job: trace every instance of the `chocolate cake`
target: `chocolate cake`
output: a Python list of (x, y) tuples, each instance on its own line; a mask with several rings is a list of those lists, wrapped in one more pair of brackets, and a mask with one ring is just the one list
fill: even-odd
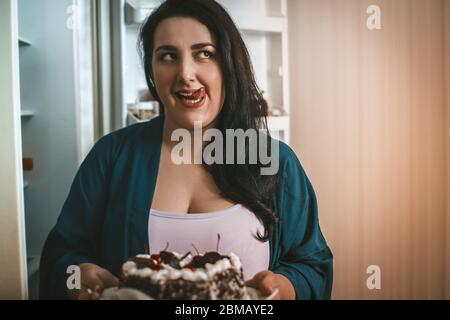
[(223, 256), (217, 252), (208, 252), (202, 255), (198, 254), (194, 256), (189, 253), (183, 256), (179, 253), (167, 251), (162, 251), (158, 254), (142, 254), (132, 258), (123, 264), (121, 281), (123, 287), (130, 287), (142, 291), (155, 299), (190, 299), (197, 300), (218, 299), (222, 300), (249, 299), (247, 291), (244, 283), (242, 267), (239, 257), (232, 253)]

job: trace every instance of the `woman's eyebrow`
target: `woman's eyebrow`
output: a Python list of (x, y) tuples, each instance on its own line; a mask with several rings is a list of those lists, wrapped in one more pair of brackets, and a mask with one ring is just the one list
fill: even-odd
[(204, 43), (198, 43), (191, 46), (191, 49), (199, 49), (203, 48), (207, 46), (211, 46), (215, 48), (217, 47), (214, 44), (207, 42)]
[[(193, 49), (195, 50), (203, 48), (207, 46), (211, 46), (215, 48), (217, 47), (213, 44), (208, 42), (203, 42), (205, 43), (199, 43), (191, 45), (191, 49)], [(161, 45), (154, 51), (156, 52), (160, 50), (175, 51), (177, 51), (177, 49), (175, 46), (169, 45)]]

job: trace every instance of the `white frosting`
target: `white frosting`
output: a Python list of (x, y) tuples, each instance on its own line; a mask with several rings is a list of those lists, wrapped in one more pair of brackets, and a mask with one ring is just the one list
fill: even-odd
[(136, 265), (135, 263), (131, 261), (128, 261), (124, 263), (122, 267), (122, 270), (125, 276), (127, 276), (134, 272), (134, 269), (136, 269)]
[(211, 278), (215, 276), (214, 275), (223, 271), (230, 268), (231, 266), (230, 260), (225, 258), (221, 260), (220, 260), (213, 264), (207, 263), (205, 266), (206, 271)]
[(179, 259), (183, 256), (182, 255), (176, 252), (172, 252), (173, 255), (178, 259)]
[(193, 271), (189, 269), (186, 268), (179, 270), (166, 265), (165, 267), (168, 272), (167, 276), (165, 277), (171, 280), (175, 280), (181, 278), (186, 280), (195, 281), (203, 280), (206, 281), (208, 280), (208, 277), (206, 273), (202, 270), (197, 270)]
[(179, 262), (181, 268), (182, 266), (182, 268), (187, 265), (193, 260), (193, 257), (190, 253), (189, 255), (184, 258), (184, 259)]
[[(191, 281), (195, 281), (212, 279), (215, 275), (231, 267), (235, 268), (239, 273), (241, 266), (240, 259), (233, 252), (228, 255), (229, 259), (224, 258), (213, 264), (207, 263), (204, 269), (198, 269), (194, 271), (188, 268), (176, 269), (166, 264), (163, 264), (163, 269), (159, 270), (153, 270), (148, 267), (138, 269), (136, 263), (132, 261), (128, 261), (122, 265), (122, 269), (123, 273), (126, 277), (131, 276), (135, 276), (143, 278), (149, 278), (153, 281), (162, 281), (167, 279), (174, 280), (179, 279), (179, 278)], [(182, 267), (190, 263), (193, 259), (192, 255), (189, 255), (179, 263), (181, 267)], [(135, 257), (149, 259), (151, 255), (145, 254), (140, 254)], [(178, 259), (182, 257), (179, 253), (174, 253)]]
[(242, 266), (241, 262), (238, 256), (232, 252), (227, 256), (230, 258), (231, 262), (232, 265), (239, 270)]

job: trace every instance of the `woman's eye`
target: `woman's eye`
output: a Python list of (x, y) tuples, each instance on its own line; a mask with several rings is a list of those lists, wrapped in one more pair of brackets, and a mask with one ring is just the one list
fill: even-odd
[(208, 59), (213, 57), (213, 53), (208, 51), (203, 51), (199, 52), (199, 57), (203, 59)]
[(171, 53), (165, 53), (160, 56), (160, 60), (165, 61), (172, 61), (176, 58), (175, 54)]

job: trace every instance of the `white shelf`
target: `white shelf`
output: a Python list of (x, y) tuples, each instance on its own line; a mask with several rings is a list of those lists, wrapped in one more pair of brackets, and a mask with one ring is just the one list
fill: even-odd
[(268, 116), (267, 119), (267, 125), (271, 135), (273, 138), (278, 139), (285, 142), (285, 143), (289, 143), (290, 133), (289, 135), (290, 127), (289, 117), (288, 115), (284, 115), (282, 116)]
[(30, 117), (34, 116), (34, 112), (30, 110), (21, 110), (21, 117)]
[(156, 101), (142, 101), (140, 102), (130, 102), (126, 103), (127, 109), (150, 109), (154, 110), (159, 108), (159, 103)]
[[(269, 32), (281, 33), (287, 30), (287, 17), (255, 16), (234, 16), (233, 18), (237, 24), (238, 28), (244, 31)], [(128, 0), (125, 5), (125, 24), (130, 25), (139, 24), (143, 22), (145, 19), (162, 1), (157, 0), (149, 2), (136, 1)]]
[(274, 131), (283, 131), (288, 129), (289, 127), (289, 117), (287, 116), (271, 116), (267, 117), (267, 123), (269, 130)]
[[(287, 17), (254, 16), (235, 16), (233, 18), (239, 29), (243, 31), (266, 32), (280, 33), (287, 30)], [(156, 5), (152, 6), (140, 7), (133, 4), (127, 2), (125, 6), (125, 24), (130, 25), (141, 24), (150, 13), (155, 9)]]
[(287, 15), (287, 0), (244, 0), (246, 1), (238, 0), (215, 0), (218, 2), (229, 12), (231, 16), (237, 16), (242, 15), (247, 16), (249, 15), (258, 16), (279, 17)]
[(143, 120), (135, 116), (132, 112), (128, 111), (127, 114), (126, 123), (127, 125), (131, 125), (133, 124), (145, 122), (149, 121), (155, 117), (159, 116), (157, 115), (155, 115), (151, 118)]
[(22, 47), (31, 46), (31, 43), (28, 41), (22, 38), (19, 38), (19, 47)]
[(233, 18), (239, 29), (243, 31), (265, 32), (274, 33), (281, 33), (287, 31), (287, 18), (283, 17), (269, 17), (253, 16), (255, 17), (249, 16), (235, 16)]
[(131, 125), (137, 123), (145, 122), (149, 120), (143, 120), (139, 119), (131, 112), (127, 112), (127, 125)]
[(161, 0), (156, 0), (148, 2), (132, 0), (128, 0), (125, 4), (125, 24), (130, 25), (141, 24), (151, 12), (157, 8), (163, 1)]

